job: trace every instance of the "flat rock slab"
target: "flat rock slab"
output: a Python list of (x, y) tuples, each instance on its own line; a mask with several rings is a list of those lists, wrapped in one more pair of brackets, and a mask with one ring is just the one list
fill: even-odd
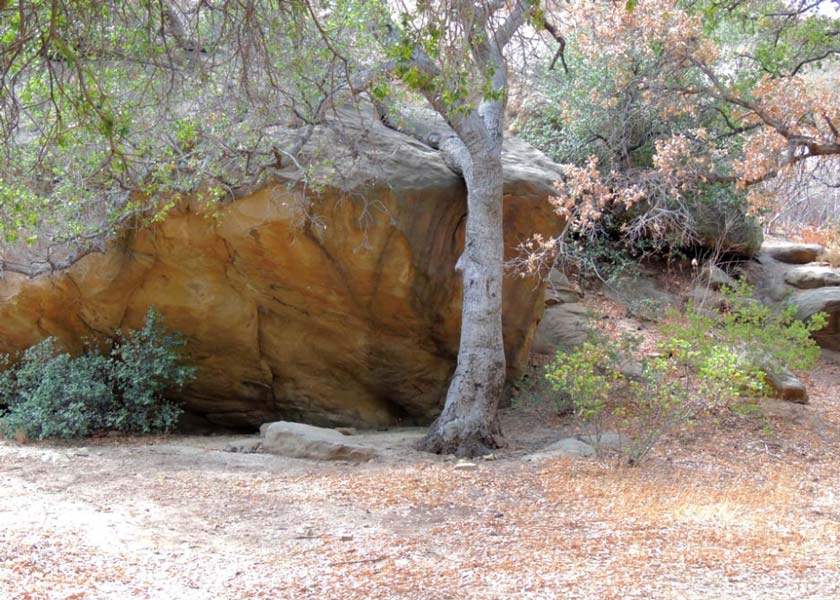
[(596, 454), (595, 448), (583, 441), (575, 437), (565, 438), (553, 443), (539, 451), (530, 455), (528, 459), (533, 461), (556, 457), (590, 457)]
[(840, 286), (840, 273), (830, 267), (822, 266), (804, 266), (794, 268), (786, 272), (784, 276), (785, 282), (790, 285), (802, 289), (810, 289), (835, 286)]
[(280, 421), (266, 424), (260, 427), (261, 442), (260, 451), (295, 458), (315, 460), (338, 460), (356, 462), (365, 462), (377, 456), (377, 451), (373, 448), (347, 442), (348, 437), (333, 429), (329, 429), (298, 423)]
[(788, 242), (765, 242), (762, 246), (761, 250), (778, 261), (791, 264), (805, 264), (817, 261), (822, 254), (825, 253), (825, 248), (816, 244), (808, 244)]

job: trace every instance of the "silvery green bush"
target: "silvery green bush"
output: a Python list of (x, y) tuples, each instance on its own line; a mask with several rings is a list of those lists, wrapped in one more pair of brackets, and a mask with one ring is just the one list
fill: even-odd
[(62, 438), (66, 439), (84, 437), (96, 431), (109, 430), (138, 433), (166, 432), (174, 428), (182, 411), (180, 404), (164, 396), (165, 391), (180, 388), (194, 378), (196, 369), (183, 365), (179, 349), (185, 344), (180, 336), (166, 331), (157, 312), (152, 307), (147, 314), (143, 328), (118, 335), (107, 354), (91, 348), (78, 356), (58, 351), (55, 338), (48, 338), (24, 351), (15, 364), (9, 355), (0, 356), (0, 366), (7, 367), (0, 374), (0, 434), (9, 437), (23, 435), (31, 439)]

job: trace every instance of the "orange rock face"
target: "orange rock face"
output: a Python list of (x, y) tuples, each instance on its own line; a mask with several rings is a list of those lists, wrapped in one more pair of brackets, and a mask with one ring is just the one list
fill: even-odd
[[(351, 194), (327, 191), (313, 204), (315, 217), (302, 226), (295, 208), (302, 192), (282, 185), (266, 188), (209, 213), (196, 205), (182, 206), (153, 227), (127, 232), (103, 254), (89, 255), (64, 272), (32, 279), (9, 274), (0, 283), (0, 351), (22, 350), (47, 336), (55, 336), (71, 351), (79, 351), (85, 338), (110, 336), (120, 328), (139, 327), (150, 305), (162, 312), (167, 326), (187, 337), (189, 361), (198, 367), (197, 381), (182, 392), (187, 409), (221, 425), (251, 427), (270, 420), (286, 419), (325, 425), (377, 426), (428, 422), (438, 413), (456, 360), (460, 319), (460, 281), (454, 267), (462, 247), (466, 200), (462, 181), (439, 164), (423, 167), (411, 153), (391, 159), (404, 170), (390, 179)], [(528, 160), (529, 153), (521, 147), (507, 159), (505, 210), (506, 245), (510, 256), (519, 242), (537, 231), (547, 234), (557, 228), (546, 200), (554, 174), (531, 164), (518, 169), (511, 161)], [(543, 304), (542, 287), (533, 280), (509, 276), (504, 289), (505, 342), (511, 373), (523, 367)]]

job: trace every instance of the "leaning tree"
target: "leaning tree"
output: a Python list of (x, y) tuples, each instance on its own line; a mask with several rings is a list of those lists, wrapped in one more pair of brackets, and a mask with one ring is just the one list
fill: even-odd
[[(0, 125), (4, 134), (0, 191), (3, 237), (17, 249), (4, 254), (2, 268), (32, 276), (68, 266), (88, 252), (102, 248), (110, 235), (138, 217), (159, 218), (180, 198), (201, 189), (207, 198), (222, 200), (270, 180), (275, 170), (292, 163), (307, 177), (309, 167), (297, 159), (318, 124), (347, 98), (369, 97), (385, 123), (411, 133), (440, 151), (449, 166), (463, 177), (468, 192), (465, 247), (457, 265), (464, 285), (459, 357), (442, 412), (421, 444), (425, 450), (475, 456), (503, 444), (497, 413), (506, 371), (501, 322), (503, 267), (502, 192), (502, 147), (508, 86), (506, 47), (527, 22), (543, 27), (543, 15), (526, 0), (426, 0), (408, 3), (358, 0), (129, 0), (45, 0), (0, 2)], [(400, 103), (422, 101), (440, 116), (440, 123), (430, 128), (427, 120), (406, 118)], [(275, 140), (270, 133), (280, 125), (296, 134)], [(36, 251), (18, 248), (24, 238)]]
[(506, 365), (502, 334), (502, 288), (504, 272), (502, 144), (505, 132), (505, 110), (508, 94), (508, 78), (505, 48), (528, 19), (539, 22), (530, 2), (478, 1), (419, 2), (410, 7), (367, 2), (370, 32), (386, 59), (373, 72), (392, 73), (410, 90), (418, 93), (449, 125), (444, 131), (431, 131), (409, 120), (392, 118), (390, 90), (374, 84), (373, 96), (385, 122), (413, 134), (441, 151), (447, 164), (464, 178), (467, 190), (467, 214), (464, 249), (456, 267), (461, 275), (463, 288), (461, 334), (457, 364), (442, 413), (419, 445), (424, 450), (474, 456), (503, 445), (497, 410), (505, 384)]

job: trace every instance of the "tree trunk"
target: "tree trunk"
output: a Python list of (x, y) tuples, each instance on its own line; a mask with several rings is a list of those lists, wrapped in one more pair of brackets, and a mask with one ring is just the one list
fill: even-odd
[(463, 301), (460, 345), (456, 369), (448, 391), (443, 411), (419, 445), (422, 450), (470, 457), (486, 454), (504, 443), (496, 413), (506, 379), (502, 324), (503, 251), (503, 181), (500, 144), (481, 152), (472, 151), (463, 172), (468, 192), (468, 206), (464, 250), (457, 264), (463, 283)]

